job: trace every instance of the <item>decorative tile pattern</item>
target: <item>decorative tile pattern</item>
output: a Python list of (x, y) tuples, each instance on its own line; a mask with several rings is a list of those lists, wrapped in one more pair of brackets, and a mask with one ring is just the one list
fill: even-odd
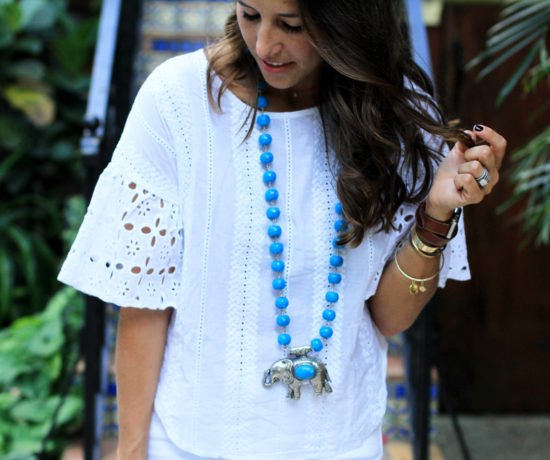
[[(388, 398), (386, 412), (383, 421), (383, 435), (385, 443), (396, 441), (405, 442), (413, 442), (413, 435), (411, 401), (410, 389), (406, 374), (404, 358), (406, 345), (402, 334), (388, 338), (388, 355), (387, 386)], [(436, 436), (436, 429), (434, 421), (439, 412), (438, 394), (439, 390), (437, 371), (433, 368), (431, 374), (430, 399), (430, 412), (431, 422), (429, 434), (432, 441)]]
[(225, 0), (211, 0), (207, 1), (191, 0), (145, 0), (143, 4), (143, 13), (140, 51), (136, 63), (136, 80), (139, 86), (153, 69), (165, 60), (176, 55), (194, 51), (213, 41), (222, 33), (226, 19), (233, 8), (233, 2)]

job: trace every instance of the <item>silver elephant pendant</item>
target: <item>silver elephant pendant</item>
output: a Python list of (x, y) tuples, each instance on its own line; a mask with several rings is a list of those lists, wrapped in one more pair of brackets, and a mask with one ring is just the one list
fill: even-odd
[(301, 386), (306, 383), (310, 383), (316, 395), (320, 396), (324, 390), (327, 393), (332, 393), (331, 381), (326, 366), (322, 362), (315, 358), (308, 357), (307, 354), (313, 350), (309, 345), (304, 347), (292, 348), (289, 349), (289, 357), (278, 360), (268, 369), (264, 372), (263, 381), (264, 387), (270, 387), (275, 383), (279, 381), (288, 385), (288, 390), (287, 397), (295, 400), (299, 400), (301, 395)]

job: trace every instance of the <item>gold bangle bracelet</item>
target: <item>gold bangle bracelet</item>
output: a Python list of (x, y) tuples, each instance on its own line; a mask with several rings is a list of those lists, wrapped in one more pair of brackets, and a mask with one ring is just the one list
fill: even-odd
[(434, 257), (440, 255), (445, 248), (445, 246), (438, 247), (425, 244), (418, 236), (416, 229), (416, 225), (414, 225), (411, 230), (409, 236), (409, 241), (411, 245), (419, 255), (429, 258)]
[(423, 293), (427, 290), (423, 283), (430, 281), (438, 277), (444, 265), (444, 255), (442, 254), (440, 265), (438, 272), (431, 276), (426, 278), (415, 278), (409, 275), (403, 270), (399, 264), (397, 254), (399, 253), (396, 251), (394, 258), (395, 263), (396, 267), (403, 277), (410, 281), (409, 291), (411, 295), (418, 295), (419, 293)]

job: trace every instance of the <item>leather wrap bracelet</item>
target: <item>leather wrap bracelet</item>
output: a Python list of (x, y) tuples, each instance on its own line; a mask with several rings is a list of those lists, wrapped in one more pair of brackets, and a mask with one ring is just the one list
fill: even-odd
[(451, 239), (455, 237), (458, 231), (458, 225), (462, 211), (461, 208), (456, 208), (453, 213), (452, 217), (447, 221), (441, 221), (433, 218), (426, 213), (426, 205), (423, 201), (418, 207), (416, 213), (416, 233), (421, 242), (432, 247), (444, 247)]

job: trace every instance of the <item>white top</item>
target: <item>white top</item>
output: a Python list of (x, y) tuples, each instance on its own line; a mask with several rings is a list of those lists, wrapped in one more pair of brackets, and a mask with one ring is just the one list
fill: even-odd
[[(414, 208), (405, 204), (395, 216), (396, 232), (369, 233), (358, 248), (345, 250), (334, 335), (319, 356), (327, 364), (334, 392), (317, 398), (306, 385), (299, 401), (286, 399), (286, 386), (279, 382), (269, 389), (262, 387), (263, 371), (283, 355), (277, 341), (271, 262), (262, 170), (259, 160), (258, 129), (245, 141), (247, 106), (228, 91), (222, 99), (222, 114), (209, 106), (206, 83), (207, 60), (202, 50), (166, 61), (151, 74), (140, 90), (113, 158), (100, 178), (81, 229), (59, 275), (60, 280), (84, 292), (116, 305), (159, 309), (175, 307), (154, 407), (172, 441), (182, 450), (204, 457), (246, 460), (330, 458), (356, 448), (381, 424), (386, 402), (386, 342), (374, 325), (364, 302), (375, 293), (383, 268), (413, 222)], [(335, 198), (333, 172), (327, 161), (318, 108), (285, 113), (270, 113), (274, 155), (282, 225), (293, 346), (308, 345), (321, 326), (332, 246)], [(438, 285), (443, 286), (448, 277), (463, 280), (469, 277), (463, 228), (449, 246)]]

